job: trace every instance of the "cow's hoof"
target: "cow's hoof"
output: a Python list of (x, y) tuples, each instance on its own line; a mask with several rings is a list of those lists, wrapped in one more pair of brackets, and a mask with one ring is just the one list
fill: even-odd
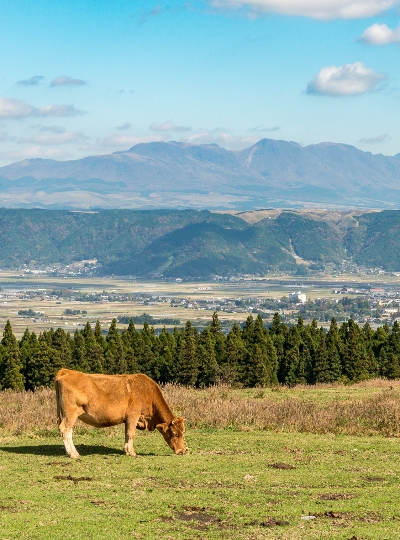
[(80, 457), (79, 453), (73, 453), (75, 454), (70, 454), (70, 457), (74, 459), (76, 459), (80, 458)]
[(125, 452), (127, 456), (138, 457), (136, 453), (134, 452)]

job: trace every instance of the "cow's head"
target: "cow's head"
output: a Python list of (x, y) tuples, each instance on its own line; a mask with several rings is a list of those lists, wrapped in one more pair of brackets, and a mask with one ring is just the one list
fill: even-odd
[(185, 444), (184, 437), (185, 430), (184, 425), (184, 418), (180, 417), (174, 417), (172, 421), (168, 423), (169, 422), (161, 423), (156, 425), (156, 429), (162, 434), (165, 440), (170, 447), (174, 452), (176, 454), (180, 455), (184, 454), (187, 449)]

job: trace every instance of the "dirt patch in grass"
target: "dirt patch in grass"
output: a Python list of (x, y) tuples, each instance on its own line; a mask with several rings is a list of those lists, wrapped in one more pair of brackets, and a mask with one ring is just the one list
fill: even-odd
[(376, 477), (368, 476), (370, 477), (365, 477), (365, 480), (369, 482), (382, 482), (386, 480), (386, 478), (382, 477)]
[(285, 526), (287, 526), (291, 524), (287, 521), (274, 518), (269, 518), (260, 523), (261, 526), (266, 527)]
[(380, 514), (372, 512), (370, 512), (359, 518), (358, 517), (358, 521), (365, 523), (377, 523), (383, 521), (383, 517)]
[(45, 464), (48, 466), (57, 466), (68, 467), (72, 466), (72, 462), (49, 462)]
[(320, 500), (347, 500), (355, 498), (355, 494), (345, 493), (328, 493), (324, 494), (320, 494), (319, 497)]
[(94, 500), (90, 501), (91, 504), (97, 507), (114, 507), (115, 505), (116, 504), (102, 500)]
[(315, 514), (316, 517), (326, 517), (332, 519), (350, 519), (354, 517), (354, 513), (350, 512), (340, 512), (330, 511), (326, 511), (324, 512)]
[(274, 464), (269, 464), (268, 467), (276, 469), (286, 470), (290, 470), (295, 468), (294, 466), (289, 464), (283, 463), (272, 463)]
[(228, 526), (221, 523), (221, 519), (210, 513), (206, 507), (190, 507), (190, 506), (180, 511), (176, 512), (175, 517), (181, 521), (187, 522), (193, 529), (202, 530), (207, 530), (209, 526), (216, 526), (221, 529), (222, 528), (227, 528)]
[(63, 480), (72, 481), (76, 486), (79, 482), (86, 481), (93, 481), (93, 478), (91, 477), (74, 477), (70, 475), (65, 476), (61, 475), (57, 475), (59, 476), (54, 476), (54, 479), (59, 481)]

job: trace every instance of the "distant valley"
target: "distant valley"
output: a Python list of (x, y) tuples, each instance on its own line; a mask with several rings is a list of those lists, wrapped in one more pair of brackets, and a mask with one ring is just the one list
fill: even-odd
[(137, 145), (126, 151), (69, 161), (60, 161), (45, 159), (26, 159), (0, 168), (0, 205), (4, 207), (69, 209), (120, 208), (150, 209), (155, 208), (196, 208), (222, 209), (295, 208), (315, 206), (331, 208), (359, 207), (374, 208), (400, 208), (400, 154), (393, 156), (375, 155), (344, 144), (324, 143), (303, 147), (293, 142), (263, 139), (251, 147), (240, 151), (229, 151), (214, 144), (197, 145), (175, 142), (155, 142)]

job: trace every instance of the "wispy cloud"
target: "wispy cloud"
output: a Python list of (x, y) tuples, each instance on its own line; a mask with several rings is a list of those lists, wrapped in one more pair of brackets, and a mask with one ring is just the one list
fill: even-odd
[(85, 141), (89, 138), (80, 132), (64, 132), (66, 133), (50, 134), (37, 134), (27, 138), (25, 137), (19, 139), (17, 143), (24, 144), (36, 144), (48, 146), (55, 145), (68, 144)]
[(51, 81), (50, 86), (54, 87), (65, 86), (80, 86), (84, 85), (88, 82), (87, 81), (79, 79), (74, 79), (70, 77), (66, 76), (61, 76), (57, 77)]
[(120, 126), (116, 126), (115, 129), (120, 130), (127, 130), (131, 128), (132, 126), (132, 124), (128, 122), (124, 123), (124, 124)]
[(30, 78), (31, 79), (21, 80), (16, 83), (16, 84), (24, 86), (34, 86), (39, 84), (45, 78), (42, 76), (37, 75)]
[(179, 9), (176, 7), (164, 6), (161, 2), (153, 8), (149, 10), (144, 10), (146, 9), (141, 10), (139, 18), (139, 24), (143, 24), (150, 19), (154, 18), (166, 13), (176, 13)]
[(253, 136), (243, 137), (234, 135), (219, 129), (214, 130), (208, 130), (188, 136), (182, 140), (185, 142), (192, 144), (216, 144), (224, 148), (232, 150), (240, 150), (254, 144), (261, 139)]
[(395, 29), (391, 29), (385, 24), (375, 23), (364, 31), (359, 40), (367, 44), (372, 45), (383, 45), (396, 43), (400, 43), (400, 24)]
[(40, 125), (36, 127), (40, 127), (39, 131), (42, 132), (50, 132), (58, 134), (61, 134), (66, 132), (66, 128), (62, 126), (57, 125), (45, 126), (40, 126)]
[(191, 131), (191, 127), (183, 126), (176, 126), (172, 120), (167, 121), (160, 124), (157, 124), (153, 122), (150, 126), (149, 129), (153, 131), (166, 132), (178, 132)]
[(378, 136), (369, 138), (363, 138), (358, 141), (359, 143), (368, 144), (378, 144), (388, 140), (389, 136), (388, 134), (383, 134)]
[(38, 113), (38, 116), (61, 117), (72, 117), (85, 114), (79, 110), (72, 105), (59, 105), (51, 104), (37, 109)]
[(11, 98), (9, 99), (0, 97), (0, 118), (19, 119), (38, 116), (45, 117), (71, 117), (83, 114), (83, 112), (77, 109), (72, 105), (58, 105), (52, 104), (38, 108), (31, 105), (21, 100)]
[(332, 66), (322, 68), (313, 81), (309, 83), (306, 93), (333, 96), (339, 96), (360, 95), (371, 91), (377, 88), (378, 84), (387, 79), (383, 73), (377, 73), (360, 62), (356, 62), (352, 64), (347, 64), (338, 67)]
[(22, 160), (36, 158), (59, 159), (66, 159), (72, 155), (61, 149), (57, 148), (43, 148), (40, 146), (32, 146), (16, 151), (8, 151), (0, 152), (0, 159), (10, 161)]
[(281, 127), (280, 126), (266, 127), (260, 126), (256, 126), (256, 127), (248, 129), (249, 132), (260, 132), (258, 133), (265, 132), (275, 132), (281, 129)]
[(111, 134), (101, 138), (97, 138), (95, 144), (86, 143), (81, 146), (79, 150), (90, 151), (95, 151), (107, 149), (118, 149), (125, 150), (137, 144), (144, 143), (166, 141), (168, 137), (160, 135), (138, 137), (136, 136)]
[(400, 0), (209, 0), (209, 3), (215, 8), (221, 9), (236, 10), (243, 9), (253, 16), (259, 16), (264, 13), (276, 13), (289, 16), (298, 16), (309, 17), (317, 19), (355, 19), (372, 17), (400, 4)]

